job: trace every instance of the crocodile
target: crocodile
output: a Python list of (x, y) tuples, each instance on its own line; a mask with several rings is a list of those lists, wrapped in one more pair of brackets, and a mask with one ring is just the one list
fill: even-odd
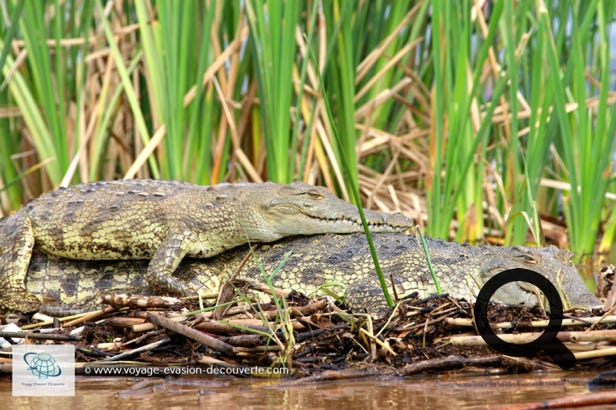
[[(144, 275), (152, 290), (186, 296), (190, 290), (172, 275), (183, 257), (208, 258), (245, 243), (274, 241), (286, 236), (301, 235), (362, 232), (363, 227), (356, 207), (332, 194), (325, 188), (298, 182), (290, 184), (260, 183), (244, 183), (203, 186), (177, 181), (145, 180), (116, 180), (81, 184), (55, 190), (29, 202), (3, 222), (0, 238), (0, 291), (9, 296), (15, 310), (35, 310), (39, 302), (35, 296), (27, 292), (24, 281), (34, 247), (49, 255), (78, 260), (150, 260)], [(391, 214), (366, 210), (365, 214), (369, 228), (374, 232), (399, 232), (411, 226), (412, 221), (400, 213)]]
[[(273, 276), (272, 284), (279, 288), (298, 291), (310, 295), (325, 286), (333, 286), (332, 290), (343, 294), (345, 305), (354, 312), (367, 312), (377, 317), (383, 315), (387, 308), (376, 274), (365, 236), (361, 234), (340, 235), (334, 234), (287, 238), (272, 244), (263, 244), (252, 250), (246, 245), (208, 259), (183, 258), (175, 276), (195, 292), (215, 292), (230, 278), (263, 283), (263, 272)], [(565, 306), (577, 306), (587, 308), (599, 307), (601, 303), (585, 286), (571, 261), (572, 253), (555, 247), (539, 248), (483, 246), (463, 245), (426, 237), (427, 248), (442, 290), (454, 297), (473, 301), (481, 285), (501, 271), (512, 268), (527, 268), (543, 274), (562, 290)], [(37, 296), (43, 304), (73, 309), (96, 306), (102, 294), (114, 293), (152, 294), (143, 279), (148, 266), (146, 261), (77, 261), (36, 254), (29, 267), (27, 283), (28, 290)], [(382, 234), (372, 235), (386, 282), (395, 284), (395, 293), (399, 299), (417, 291), (421, 297), (437, 292), (423, 251), (416, 235)], [(492, 300), (508, 304), (521, 304), (533, 306), (537, 303), (536, 295), (522, 282), (513, 282), (496, 292)]]

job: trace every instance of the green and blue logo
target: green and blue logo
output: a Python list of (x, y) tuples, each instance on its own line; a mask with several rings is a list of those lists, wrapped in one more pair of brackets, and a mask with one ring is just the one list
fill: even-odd
[(74, 396), (75, 371), (75, 346), (71, 344), (53, 345), (44, 344), (39, 345), (25, 344), (13, 345), (12, 366), (12, 390), (14, 396)]
[(58, 377), (62, 374), (61, 368), (51, 354), (44, 352), (40, 353), (32, 352), (28, 352), (23, 357), (23, 359), (31, 373), (40, 379), (44, 379)]

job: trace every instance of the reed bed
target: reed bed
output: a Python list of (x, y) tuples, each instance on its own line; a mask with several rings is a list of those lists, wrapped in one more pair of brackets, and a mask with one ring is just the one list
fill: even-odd
[(613, 38), (616, 6), (612, 1), (409, 1), (200, 1), (88, 1), (84, 0), (12, 2), (0, 0), (0, 214), (8, 214), (30, 198), (59, 185), (91, 180), (142, 177), (180, 179), (205, 184), (239, 180), (288, 182), (296, 179), (323, 185), (353, 201), (351, 181), (358, 183), (362, 203), (370, 208), (405, 211), (431, 236), (460, 240), (551, 243), (570, 248), (580, 257), (610, 251), (616, 234), (615, 109)]

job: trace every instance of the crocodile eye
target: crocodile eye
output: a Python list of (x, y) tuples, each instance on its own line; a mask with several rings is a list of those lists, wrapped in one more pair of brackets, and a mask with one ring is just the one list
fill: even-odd
[(520, 246), (515, 246), (512, 248), (519, 252), (515, 257), (520, 260), (520, 262), (530, 265), (536, 265), (539, 261), (539, 255), (538, 255), (531, 251), (527, 249)]
[(315, 189), (310, 189), (306, 191), (305, 194), (311, 199), (319, 200), (324, 198), (325, 196)]
[(523, 263), (528, 264), (537, 264), (539, 261), (539, 257), (531, 251), (527, 249), (521, 247), (515, 246), (517, 247), (513, 247), (519, 252), (520, 252), (518, 256), (516, 257), (520, 258)]
[(556, 255), (559, 260), (564, 264), (568, 266), (573, 266), (573, 259), (574, 255), (573, 253), (566, 250), (558, 249), (556, 251)]

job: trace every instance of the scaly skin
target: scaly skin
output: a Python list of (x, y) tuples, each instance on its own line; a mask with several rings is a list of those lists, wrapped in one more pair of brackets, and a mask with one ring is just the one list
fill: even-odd
[[(311, 294), (324, 284), (334, 282), (346, 285), (345, 302), (354, 312), (366, 311), (378, 317), (384, 312), (385, 304), (365, 238), (362, 234), (330, 235), (288, 238), (272, 244), (260, 246), (254, 253), (267, 273), (272, 274), (290, 251), (290, 255), (273, 281), (275, 287)], [(476, 246), (462, 245), (426, 238), (429, 252), (443, 291), (455, 297), (474, 300), (480, 286), (496, 274), (506, 269), (519, 267), (531, 269), (544, 275), (566, 294), (571, 305), (588, 308), (600, 306), (601, 302), (587, 290), (571, 261), (572, 254), (554, 247), (542, 248)], [(88, 262), (54, 258), (38, 254), (33, 258), (28, 274), (27, 288), (45, 304), (69, 309), (84, 309), (96, 306), (101, 295), (108, 292), (142, 294), (152, 294), (142, 279), (148, 265), (145, 261)], [(417, 290), (423, 297), (436, 291), (426, 264), (423, 250), (414, 236), (391, 234), (374, 234), (374, 240), (383, 272), (389, 284), (391, 277), (396, 284), (396, 291), (400, 298)], [(176, 273), (177, 278), (185, 282), (193, 292), (217, 292), (220, 285), (229, 279), (249, 251), (243, 246), (209, 259), (184, 258)], [(502, 287), (492, 299), (509, 304), (536, 305), (536, 297), (519, 282)], [(263, 283), (263, 278), (255, 258), (251, 256), (235, 278)]]
[[(243, 244), (257, 242), (271, 242), (286, 236), (326, 233), (349, 233), (362, 231), (361, 221), (355, 206), (336, 197), (324, 188), (301, 183), (285, 185), (270, 183), (248, 183), (201, 186), (176, 181), (124, 180), (82, 184), (56, 190), (31, 201), (4, 222), (12, 234), (0, 236), (0, 292), (13, 295), (14, 309), (24, 311), (36, 309), (39, 301), (25, 290), (24, 281), (33, 247), (49, 255), (81, 260), (128, 260), (151, 259), (144, 276), (155, 291), (185, 295), (190, 291), (183, 283), (172, 276), (183, 257), (206, 258)], [(389, 214), (366, 210), (366, 218), (373, 232), (398, 232), (411, 226), (412, 222), (401, 214)]]

